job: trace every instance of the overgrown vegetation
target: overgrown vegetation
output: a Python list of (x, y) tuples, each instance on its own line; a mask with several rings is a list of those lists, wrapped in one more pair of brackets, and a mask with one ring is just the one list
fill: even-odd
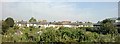
[[(99, 29), (96, 27), (83, 27), (75, 28), (61, 27), (57, 28), (57, 27), (55, 28), (51, 27), (45, 28), (41, 28), (31, 27), (33, 26), (29, 27), (24, 27), (12, 26), (14, 27), (7, 25), (9, 24), (7, 24), (3, 22), (2, 27), (3, 28), (5, 29), (2, 29), (3, 31), (2, 42), (119, 42), (120, 40), (120, 35), (117, 30), (116, 26), (113, 25), (111, 20), (103, 20), (101, 23), (100, 21), (101, 25)], [(6, 27), (10, 27), (8, 28), (4, 28)], [(5, 33), (4, 31), (5, 30)]]
[(1, 41), (6, 42), (116, 42), (120, 40), (118, 39), (116, 38), (120, 38), (118, 35), (120, 34), (116, 35), (110, 34), (100, 34), (96, 32), (86, 31), (86, 28), (71, 28), (61, 27), (58, 29), (50, 27), (50, 28), (41, 29), (37, 28), (21, 28), (17, 29), (11, 28), (4, 34), (2, 39), (4, 39)]

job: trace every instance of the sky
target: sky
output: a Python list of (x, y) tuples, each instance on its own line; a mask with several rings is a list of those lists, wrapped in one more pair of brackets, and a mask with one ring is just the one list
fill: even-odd
[(0, 0), (2, 2), (116, 2), (120, 1), (120, 0)]
[(10, 2), (6, 0), (5, 0), (1, 3), (3, 4), (0, 4), (0, 8), (3, 8), (1, 9), (0, 10), (2, 10), (2, 19), (6, 19), (7, 17), (11, 17), (15, 19), (16, 20), (28, 20), (32, 17), (36, 18), (38, 20), (44, 20), (44, 19), (48, 21), (63, 21), (67, 20), (72, 21), (79, 21), (86, 22), (84, 21), (96, 22), (102, 20), (106, 18), (110, 18), (117, 17), (118, 15), (118, 3), (114, 1), (115, 2), (110, 1), (112, 2), (105, 2), (107, 1), (103, 2), (83, 2), (85, 1), (81, 2), (73, 2), (75, 1), (68, 2), (64, 1), (60, 2), (36, 2), (36, 1), (34, 2), (30, 1), (32, 2), (28, 1), (30, 2), (24, 2), (26, 1), (21, 2), (17, 0), (17, 1)]

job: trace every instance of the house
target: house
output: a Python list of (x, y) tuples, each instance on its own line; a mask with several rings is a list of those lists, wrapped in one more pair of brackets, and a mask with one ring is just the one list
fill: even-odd
[(119, 28), (120, 28), (120, 17), (117, 18), (113, 20), (115, 20), (115, 23), (112, 23)]
[(49, 27), (49, 23), (47, 22), (40, 22), (36, 25), (38, 25), (38, 27), (46, 27), (44, 28)]
[(43, 28), (50, 27), (62, 27), (60, 26), (67, 27), (93, 27), (93, 24), (91, 23), (80, 23), (68, 21), (55, 22), (30, 22), (24, 21), (23, 21), (16, 22), (16, 25), (22, 27), (26, 26), (27, 27), (33, 26), (36, 27), (45, 27)]
[(118, 17), (118, 19), (117, 19), (115, 24), (120, 30), (120, 17)]
[(117, 22), (113, 24), (116, 25), (119, 29), (120, 27), (120, 22)]
[(61, 22), (57, 22), (53, 21), (55, 22), (49, 22), (49, 27), (61, 27), (62, 25), (62, 23)]
[(120, 22), (120, 20), (116, 20), (115, 22)]
[(95, 28), (100, 29), (101, 27), (100, 28), (101, 24), (102, 23), (94, 23), (93, 26)]
[(83, 27), (93, 27), (93, 23), (89, 22), (85, 22), (84, 24), (83, 22)]
[(71, 23), (71, 21), (61, 21), (62, 24), (67, 24)]
[(18, 26), (21, 27), (27, 26), (27, 22), (22, 20), (23, 21), (19, 21), (14, 24)]
[(100, 23), (96, 23), (92, 26), (96, 27), (100, 27), (102, 25)]
[(66, 23), (68, 24), (63, 24), (64, 27), (83, 27), (81, 25), (83, 24), (81, 23)]
[(39, 23), (40, 22), (29, 22), (29, 24), (28, 22), (26, 26), (28, 27), (32, 26), (37, 27)]

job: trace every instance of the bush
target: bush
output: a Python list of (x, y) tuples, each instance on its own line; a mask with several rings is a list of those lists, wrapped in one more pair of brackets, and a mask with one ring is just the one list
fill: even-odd
[[(94, 29), (95, 28), (74, 28), (60, 27), (60, 28), (56, 30), (56, 28), (51, 27), (47, 28), (43, 29), (45, 28), (41, 29), (37, 28), (32, 28), (28, 27), (30, 28), (24, 28), (26, 29), (20, 28), (19, 29), (13, 28), (9, 28), (9, 30), (4, 34), (2, 39), (4, 39), (3, 42), (9, 42), (7, 41), (14, 42), (107, 42), (120, 41), (115, 38), (119, 38), (119, 36), (115, 35), (114, 36), (111, 34), (107, 34), (103, 35), (105, 34), (100, 34), (96, 32), (91, 32), (95, 30)], [(14, 33), (18, 30), (20, 31), (24, 34), (18, 34), (20, 35)], [(92, 30), (88, 31), (89, 29), (92, 29), (94, 30), (90, 31)], [(31, 31), (29, 30), (32, 29)], [(17, 30), (14, 30), (15, 29)]]

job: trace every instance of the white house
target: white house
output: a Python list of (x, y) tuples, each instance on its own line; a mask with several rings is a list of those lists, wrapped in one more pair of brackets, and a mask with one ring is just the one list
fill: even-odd
[(120, 20), (116, 20), (116, 22), (120, 22)]
[(93, 24), (91, 23), (73, 23), (66, 21), (68, 22), (61, 22), (63, 23), (59, 22), (28, 22), (24, 21), (20, 21), (16, 23), (17, 26), (24, 27), (24, 26), (28, 27), (32, 26), (37, 27), (45, 27), (43, 28), (50, 27), (62, 27), (60, 26), (67, 27), (93, 27)]
[(20, 22), (16, 22), (15, 24), (20, 27), (26, 26), (27, 22), (25, 21), (18, 21)]

